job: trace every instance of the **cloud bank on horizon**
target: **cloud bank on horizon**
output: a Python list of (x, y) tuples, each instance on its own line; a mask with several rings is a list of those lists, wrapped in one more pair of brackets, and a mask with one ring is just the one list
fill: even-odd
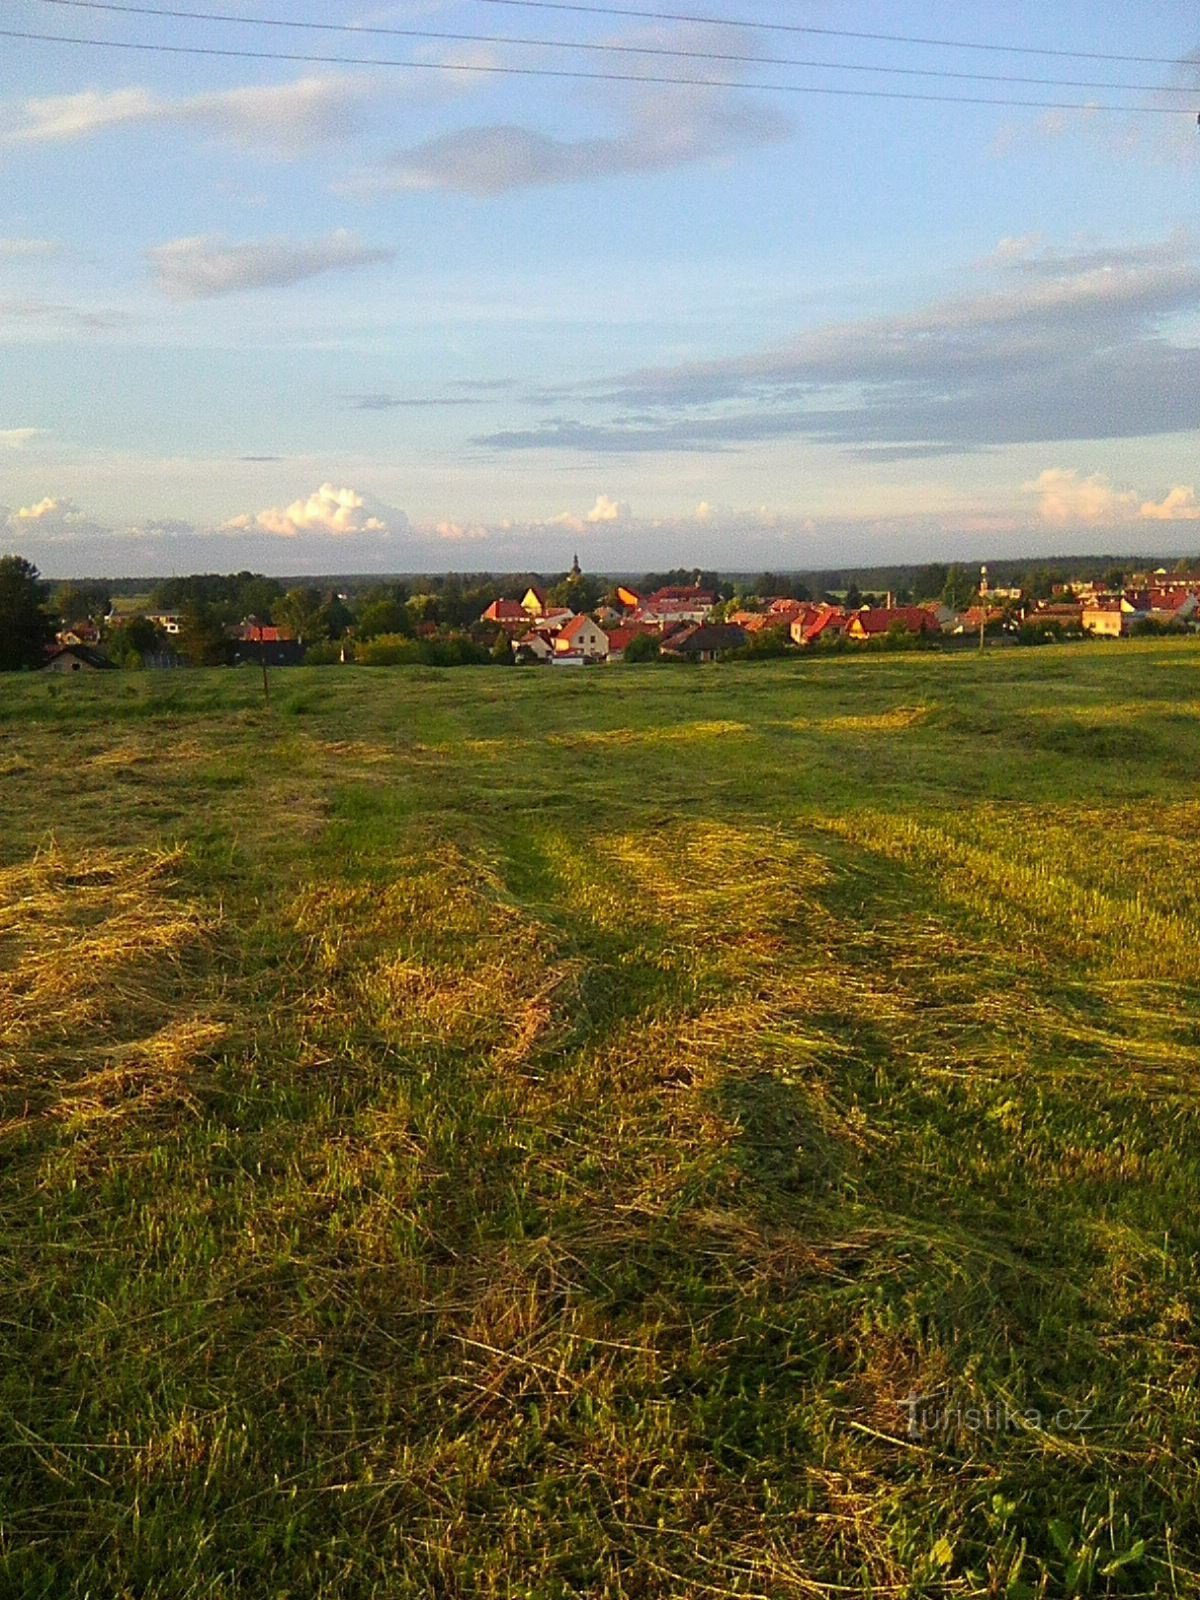
[[(215, 19), (163, 19), (154, 39), (209, 50), (262, 48), (260, 59), (25, 44), (0, 96), (0, 494), (2, 539), (47, 567), (154, 572), (194, 563), (375, 567), (567, 565), (575, 538), (594, 567), (801, 565), (1074, 547), (1187, 545), (1200, 516), (1195, 471), (1200, 408), (1200, 242), (1183, 195), (1199, 160), (1192, 99), (1200, 89), (1200, 54), (1183, 13), (1164, 6), (1132, 21), (1074, 0), (1001, 31), (985, 14), (940, 18), (938, 0), (917, 0), (904, 31), (975, 47), (891, 45), (828, 35), (797, 45), (743, 19), (735, 26), (548, 13), (531, 44), (476, 0), (443, 0), (401, 40), (373, 37), (345, 1), (297, 0), (287, 19), (353, 27), (347, 34), (238, 29)], [(1029, 58), (1048, 86), (1015, 92), (953, 76), (994, 67), (986, 47), (1163, 58), (1158, 88), (1105, 91), (1103, 114), (1058, 80), (1085, 75), (1067, 54)], [(850, 34), (895, 31), (881, 0), (849, 0), (837, 23)], [(88, 14), (97, 41), (149, 39), (144, 20)], [(36, 0), (12, 0), (12, 27), (49, 31)], [(271, 60), (270, 53), (374, 57), (369, 66)], [(1146, 84), (1150, 69), (1109, 63), (1105, 77)], [(987, 102), (1078, 98), (1077, 111)], [(426, 25), (460, 41), (410, 36)]]

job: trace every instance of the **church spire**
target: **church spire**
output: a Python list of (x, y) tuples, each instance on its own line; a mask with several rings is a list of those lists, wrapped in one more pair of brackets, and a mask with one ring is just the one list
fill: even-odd
[(573, 564), (570, 575), (573, 579), (581, 577), (581, 570), (577, 553), (574, 553)]

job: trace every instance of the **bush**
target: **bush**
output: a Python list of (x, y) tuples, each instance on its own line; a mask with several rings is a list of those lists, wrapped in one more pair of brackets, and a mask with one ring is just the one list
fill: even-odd
[[(332, 639), (314, 642), (305, 652), (304, 665), (325, 665), (340, 664), (343, 659), (343, 644)], [(346, 647), (346, 659), (354, 659), (350, 649)]]
[(652, 634), (637, 634), (626, 646), (623, 657), (624, 661), (636, 663), (659, 660), (660, 655), (660, 640)]
[(371, 640), (362, 642), (356, 649), (356, 659), (359, 664), (371, 666), (381, 666), (419, 664), (422, 660), (422, 646), (418, 641), (399, 634), (382, 634)]

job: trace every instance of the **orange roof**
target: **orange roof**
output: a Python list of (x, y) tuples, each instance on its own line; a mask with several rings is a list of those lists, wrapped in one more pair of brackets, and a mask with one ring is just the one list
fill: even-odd
[(573, 640), (588, 625), (594, 628), (607, 639), (608, 635), (591, 621), (590, 617), (585, 614), (575, 616), (559, 631), (558, 639)]

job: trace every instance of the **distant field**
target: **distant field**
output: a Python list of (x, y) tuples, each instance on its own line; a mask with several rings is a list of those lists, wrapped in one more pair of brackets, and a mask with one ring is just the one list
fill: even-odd
[(881, 1595), (1194, 1595), (1200, 1592), (1200, 794), (1200, 642), (584, 671), (327, 669), (275, 673), (271, 708), (248, 670), (0, 680), (0, 1593), (147, 1600)]

